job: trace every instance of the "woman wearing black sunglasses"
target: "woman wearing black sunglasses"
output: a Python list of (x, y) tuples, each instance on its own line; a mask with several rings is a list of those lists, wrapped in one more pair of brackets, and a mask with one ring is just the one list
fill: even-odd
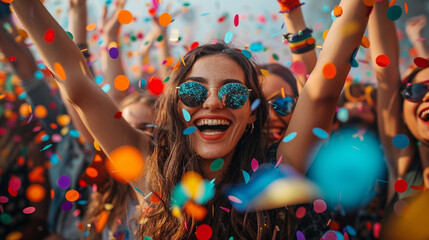
[[(394, 23), (388, 19), (386, 13), (389, 6), (388, 1), (377, 2), (370, 19), (369, 30), (371, 45), (370, 49), (374, 68), (379, 85), (377, 92), (377, 103), (379, 132), (388, 163), (390, 176), (389, 187), (389, 196), (391, 200), (388, 208), (388, 217), (393, 211), (394, 206), (402, 200), (418, 193), (418, 191), (429, 187), (429, 119), (428, 115), (429, 103), (429, 96), (427, 79), (429, 79), (429, 68), (418, 69), (400, 84), (399, 60), (399, 51), (396, 31)], [(376, 58), (383, 54), (390, 58), (390, 65), (383, 67), (376, 64)], [(402, 213), (395, 211), (396, 215)]]
[[(253, 157), (261, 163), (274, 160), (266, 159), (262, 131), (267, 115), (267, 103), (260, 89), (256, 71), (252, 63), (240, 52), (222, 43), (202, 45), (188, 53), (169, 81), (158, 110), (157, 127), (154, 133), (155, 148), (151, 153), (152, 139), (134, 129), (122, 118), (115, 118), (118, 109), (92, 79), (83, 57), (67, 35), (48, 13), (39, 0), (15, 0), (12, 5), (47, 64), (53, 70), (61, 89), (78, 110), (84, 122), (104, 151), (113, 159), (117, 149), (125, 145), (138, 150), (142, 155), (147, 156), (145, 170), (141, 176), (131, 179), (130, 183), (135, 187), (139, 200), (143, 204), (147, 193), (151, 192), (161, 201), (145, 213), (140, 225), (139, 237), (149, 236), (155, 239), (174, 239), (195, 238), (195, 230), (202, 222), (210, 225), (214, 238), (225, 239), (232, 237), (242, 239), (271, 239), (275, 234), (279, 239), (292, 238), (296, 233), (292, 223), (287, 220), (287, 215), (276, 215), (279, 210), (241, 213), (234, 209), (225, 197), (218, 190), (212, 200), (204, 205), (210, 209), (203, 221), (199, 223), (184, 210), (179, 218), (170, 213), (172, 191), (186, 171), (195, 171), (209, 179), (215, 178), (216, 189), (220, 189), (224, 184), (233, 184), (242, 181), (241, 170), (250, 171)], [(297, 135), (288, 142), (281, 142), (278, 148), (277, 157), (283, 156), (283, 163), (288, 163), (300, 171), (305, 171), (305, 161), (321, 139), (313, 133), (315, 128), (329, 132), (336, 108), (336, 104), (350, 67), (350, 60), (362, 37), (370, 9), (359, 0), (348, 0), (341, 3), (344, 12), (343, 16), (334, 22), (323, 46), (324, 50), (319, 56), (319, 60), (303, 90), (285, 136)], [(337, 72), (327, 80), (322, 71), (327, 64), (335, 65)], [(219, 171), (211, 171), (210, 164), (221, 157), (225, 163)], [(47, 29), (55, 31), (55, 40), (46, 42), (43, 36)], [(347, 35), (341, 34), (351, 23), (355, 24), (355, 31)], [(55, 49), (62, 49), (60, 56)], [(225, 207), (231, 211), (219, 210)], [(258, 98), (259, 106), (255, 107)]]

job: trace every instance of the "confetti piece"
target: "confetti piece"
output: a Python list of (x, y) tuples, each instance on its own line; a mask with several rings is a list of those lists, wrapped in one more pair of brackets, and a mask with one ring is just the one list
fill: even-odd
[(406, 2), (404, 4), (405, 13), (408, 14), (408, 6)]
[[(135, 180), (140, 177), (142, 173), (144, 168), (145, 162), (139, 150), (132, 146), (121, 146), (112, 151), (109, 155), (110, 161), (106, 161), (106, 167), (108, 171), (111, 175), (113, 177), (117, 180), (121, 182), (129, 182)], [(131, 168), (128, 166), (134, 166)]]
[(390, 60), (388, 56), (386, 55), (381, 55), (377, 56), (376, 60), (376, 64), (381, 67), (386, 67), (390, 64)]
[(79, 199), (80, 195), (78, 191), (74, 190), (70, 190), (66, 192), (65, 197), (67, 201), (73, 202)]
[(88, 167), (85, 171), (86, 175), (87, 175), (92, 178), (96, 178), (98, 176), (98, 172), (96, 168), (92, 167)]
[(229, 210), (231, 209), (227, 208), (220, 206), (221, 209), (229, 213), (231, 211)]
[(0, 196), (0, 204), (4, 204), (8, 202), (10, 200), (5, 196)]
[(205, 217), (207, 213), (207, 209), (204, 207), (194, 203), (195, 202), (189, 201), (188, 201), (185, 206), (184, 208), (186, 213), (190, 215), (197, 220), (200, 221), (204, 220)]
[(105, 227), (107, 223), (109, 218), (110, 212), (103, 210), (98, 216), (97, 223), (95, 227), (96, 227), (96, 232), (100, 234)]
[[(190, 50), (194, 49), (199, 46), (199, 43), (197, 42), (193, 42), (191, 45), (190, 49), (192, 49)], [(172, 61), (171, 59), (171, 64), (169, 65), (172, 65)]]
[(324, 40), (326, 39), (328, 32), (329, 34), (329, 29), (325, 30), (322, 36)]
[(422, 68), (424, 68), (429, 67), (429, 61), (426, 59), (421, 57), (417, 57), (414, 59), (414, 63), (417, 67)]
[(396, 0), (392, 0), (389, 4), (389, 7), (392, 7), (396, 2)]
[(189, 135), (195, 132), (197, 129), (195, 126), (192, 126), (187, 128), (183, 131), (184, 136), (185, 135)]
[(314, 135), (322, 139), (327, 139), (329, 135), (326, 131), (320, 128), (313, 128), (313, 130), (312, 130)]
[(157, 96), (164, 92), (164, 85), (161, 79), (153, 77), (149, 82), (147, 85), (148, 90), (153, 94)]
[(124, 75), (119, 75), (115, 78), (114, 83), (114, 85), (117, 90), (120, 91), (124, 91), (128, 89), (130, 82), (129, 84), (129, 79)]
[(302, 75), (307, 73), (307, 70), (305, 64), (301, 61), (294, 61), (291, 65), (290, 67), (291, 71), (298, 75)]
[(132, 22), (133, 20), (133, 16), (131, 12), (127, 10), (123, 10), (125, 9), (121, 10), (118, 14), (117, 18), (119, 22), (120, 23), (124, 25), (126, 25)]
[(47, 115), (47, 110), (44, 105), (39, 105), (35, 107), (34, 112), (35, 116), (38, 118), (45, 118)]
[(349, 112), (347, 108), (341, 107), (337, 112), (336, 118), (338, 118), (336, 119), (343, 123), (347, 122), (349, 118)]
[(59, 115), (57, 118), (57, 121), (60, 126), (64, 126), (68, 125), (71, 121), (71, 120), (70, 116), (66, 114), (61, 114), (63, 115)]
[(269, 76), (269, 71), (268, 71), (264, 69), (260, 69), (260, 73), (261, 72), (263, 76)]
[(398, 179), (395, 183), (394, 187), (396, 192), (401, 193), (405, 192), (408, 188), (408, 184), (405, 180), (401, 179)]
[(205, 224), (203, 224), (197, 227), (199, 228), (196, 229), (196, 233), (195, 233), (198, 240), (208, 240), (212, 237), (212, 233), (213, 233), (212, 229), (209, 225)]
[(245, 49), (244, 49), (241, 51), (244, 56), (249, 59), (252, 57), (251, 52)]
[(258, 106), (259, 106), (261, 101), (260, 100), (258, 97), (257, 99), (255, 99), (251, 105), (251, 109), (250, 107), (251, 111), (252, 111), (256, 110)]
[(54, 41), (55, 39), (55, 32), (54, 30), (49, 28), (49, 29), (46, 30), (44, 34), (44, 40), (48, 43), (50, 43)]
[(112, 59), (117, 59), (119, 55), (119, 52), (117, 48), (115, 47), (113, 47), (109, 49), (109, 54)]
[(56, 73), (61, 80), (65, 80), (66, 79), (66, 75), (64, 70), (61, 64), (56, 62), (55, 64), (54, 62), (54, 69)]
[[(21, 232), (16, 231), (9, 233), (6, 238), (5, 240), (18, 240), (23, 239), (23, 233)], [(5, 1), (7, 0), (3, 0), (1, 1)], [(12, 0), (9, 2), (14, 1)], [(6, 222), (5, 224), (7, 225)]]
[(304, 234), (300, 231), (298, 230), (296, 234), (297, 238), (297, 240), (305, 240), (305, 238)]
[(365, 36), (364, 35), (361, 41), (361, 46), (365, 47), (363, 48), (368, 48), (370, 47), (370, 43), (369, 39)]
[(97, 141), (95, 140), (94, 139), (94, 144), (93, 144), (95, 149), (98, 151), (101, 151), (100, 147)]
[(26, 190), (26, 196), (28, 200), (34, 203), (36, 203), (42, 201), (45, 197), (45, 189), (39, 184), (31, 184)]
[(66, 189), (70, 186), (71, 182), (70, 176), (69, 178), (67, 175), (62, 175), (64, 176), (60, 176), (57, 181), (57, 185), (62, 189)]
[(166, 27), (171, 23), (172, 19), (171, 15), (167, 12), (163, 13), (159, 16), (159, 24), (162, 26)]
[(398, 134), (393, 138), (392, 142), (395, 147), (399, 149), (403, 149), (407, 147), (408, 147), (409, 143), (410, 142), (408, 137), (407, 136), (402, 134)]
[(120, 119), (122, 116), (122, 112), (117, 112), (116, 114), (115, 112), (114, 118), (116, 119)]
[(92, 24), (88, 24), (86, 27), (87, 32), (88, 31), (92, 31), (96, 29), (96, 23), (90, 23)]
[(234, 26), (237, 27), (238, 27), (239, 23), (239, 16), (237, 13), (234, 18)]
[(225, 43), (227, 44), (231, 42), (233, 37), (233, 33), (232, 31), (228, 31), (225, 35), (224, 40)]
[(256, 172), (257, 168), (258, 170), (259, 165), (258, 161), (254, 158), (253, 158), (251, 162), (251, 167), (254, 172)]
[(340, 17), (342, 15), (343, 11), (342, 7), (340, 6), (335, 6), (333, 11), (333, 15), (336, 17)]
[(345, 227), (345, 228), (348, 233), (353, 236), (356, 236), (356, 231), (352, 226), (348, 225)]
[(43, 149), (39, 150), (41, 151), (44, 151), (48, 149), (53, 145), (51, 144), (46, 145)]
[(363, 0), (364, 5), (371, 7), (372, 6), (375, 4), (376, 0)]
[(183, 108), (182, 110), (184, 118), (188, 123), (191, 119), (191, 117), (188, 111)]
[(296, 210), (296, 214), (295, 212), (297, 218), (300, 219), (301, 219), (305, 216), (306, 212), (306, 208), (302, 206), (300, 207)]
[(260, 42), (255, 42), (251, 44), (249, 48), (250, 50), (254, 52), (258, 52), (263, 50), (263, 44)]
[(250, 178), (250, 176), (246, 171), (242, 170), (243, 176), (246, 184), (249, 182)]
[(337, 72), (336, 66), (335, 65), (331, 63), (328, 63), (324, 65), (323, 70), (323, 74), (326, 79), (332, 79), (336, 76)]
[(289, 134), (283, 139), (283, 143), (284, 142), (286, 143), (291, 141), (297, 136), (297, 132), (293, 132)]
[(219, 158), (215, 160), (211, 163), (210, 167), (211, 171), (215, 172), (216, 171), (220, 170), (224, 164), (224, 160), (221, 158)]
[(394, 21), (398, 20), (401, 17), (402, 13), (402, 8), (399, 6), (395, 5), (391, 7), (387, 10), (387, 16), (389, 20)]
[(324, 213), (322, 212), (326, 211), (327, 207), (326, 203), (321, 199), (318, 199), (313, 202), (314, 211), (317, 213)]
[(276, 169), (282, 161), (282, 154), (277, 161), (276, 165), (275, 166)]

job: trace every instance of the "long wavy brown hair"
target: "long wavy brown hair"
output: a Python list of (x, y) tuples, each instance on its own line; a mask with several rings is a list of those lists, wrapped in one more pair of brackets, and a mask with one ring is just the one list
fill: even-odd
[[(146, 169), (147, 188), (161, 199), (160, 204), (155, 204), (149, 213), (142, 213), (138, 234), (139, 240), (148, 235), (154, 239), (186, 239), (195, 238), (195, 231), (199, 224), (208, 224), (213, 229), (213, 239), (227, 239), (232, 236), (236, 239), (269, 239), (277, 229), (274, 225), (276, 221), (274, 212), (251, 212), (241, 213), (233, 208), (221, 191), (224, 186), (243, 182), (241, 170), (251, 172), (251, 159), (255, 158), (261, 163), (267, 162), (265, 146), (267, 137), (263, 133), (263, 127), (267, 119), (268, 109), (268, 104), (262, 93), (255, 64), (238, 50), (230, 47), (220, 40), (216, 43), (203, 45), (188, 52), (183, 59), (185, 64), (173, 72), (172, 76), (167, 85), (166, 90), (159, 103), (157, 121), (158, 127), (154, 133), (154, 140), (157, 146), (149, 159)], [(251, 103), (257, 99), (261, 101), (258, 108), (252, 113), (256, 116), (253, 131), (246, 131), (237, 144), (232, 161), (221, 183), (216, 185), (216, 193), (213, 199), (204, 205), (209, 211), (204, 221), (198, 222), (182, 210), (182, 217), (177, 218), (172, 215), (170, 209), (171, 194), (174, 187), (180, 182), (183, 175), (190, 170), (202, 174), (199, 157), (193, 150), (189, 136), (183, 134), (186, 125), (180, 120), (181, 116), (178, 110), (178, 99), (176, 87), (185, 81), (195, 63), (201, 58), (210, 55), (223, 55), (235, 61), (240, 65), (246, 76), (245, 85), (252, 90), (249, 99)], [(220, 209), (221, 206), (232, 209), (229, 213)], [(288, 232), (286, 226), (279, 226), (284, 232)]]

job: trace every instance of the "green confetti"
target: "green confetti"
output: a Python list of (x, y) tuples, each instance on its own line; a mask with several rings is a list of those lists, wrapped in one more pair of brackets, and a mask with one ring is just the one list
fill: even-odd
[(221, 158), (219, 158), (217, 159), (212, 162), (210, 167), (211, 171), (215, 172), (216, 171), (220, 170), (223, 166), (224, 164), (224, 160)]
[(69, 37), (73, 40), (73, 38), (74, 38), (72, 33), (67, 31), (66, 33), (67, 33)]
[(160, 35), (157, 39), (158, 42), (162, 41), (164, 39), (164, 35)]
[(274, 60), (278, 61), (279, 59), (278, 55), (274, 53), (272, 56)]
[(164, 82), (164, 83), (169, 81), (170, 79), (169, 75), (168, 77), (165, 78), (163, 82)]

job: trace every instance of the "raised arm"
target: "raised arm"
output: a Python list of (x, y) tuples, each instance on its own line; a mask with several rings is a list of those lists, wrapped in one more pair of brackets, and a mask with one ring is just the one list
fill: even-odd
[[(291, 49), (292, 57), (293, 62), (301, 62), (305, 65), (306, 69), (305, 74), (301, 74), (297, 75), (297, 81), (298, 93), (300, 93), (304, 85), (307, 80), (307, 74), (310, 74), (313, 70), (316, 64), (317, 58), (314, 43), (315, 45), (314, 38), (311, 37), (311, 33), (307, 27), (304, 19), (301, 7), (301, 3), (296, 0), (278, 0), (281, 7), (281, 13), (283, 13), (284, 22), (289, 36), (297, 36), (300, 32), (304, 34), (310, 33), (308, 38), (306, 38), (302, 41), (295, 42), (288, 42)], [(287, 41), (286, 37), (284, 40)]]
[[(86, 126), (105, 152), (109, 154), (120, 146), (127, 145), (135, 147), (141, 151), (143, 155), (149, 155), (150, 151), (149, 149), (150, 139), (129, 126), (123, 118), (117, 119), (114, 115), (119, 111), (113, 102), (98, 86), (92, 78), (85, 60), (78, 48), (71, 39), (53, 18), (39, 0), (14, 0), (12, 4), (14, 11), (18, 16), (25, 27), (42, 57), (48, 66), (53, 71), (59, 86), (66, 99), (71, 102), (78, 112)], [(53, 41), (46, 42), (44, 36), (47, 31), (51, 31), (55, 33), (55, 37)]]
[[(370, 8), (364, 5), (361, 0), (343, 0), (340, 5), (343, 10), (343, 15), (334, 21), (326, 38), (321, 52), (316, 65), (305, 85), (301, 93), (285, 136), (293, 136), (288, 134), (296, 132), (297, 136), (288, 142), (281, 141), (277, 153), (277, 157), (283, 156), (283, 162), (289, 164), (302, 173), (306, 173), (308, 166), (308, 161), (316, 147), (321, 140), (313, 133), (313, 129), (318, 128), (322, 129), (328, 133), (331, 131), (332, 123), (336, 109), (338, 99), (347, 76), (351, 67), (350, 61), (356, 48), (358, 48), (367, 24)], [(331, 74), (335, 71), (327, 71), (325, 70), (336, 68), (336, 74)], [(331, 73), (324, 76), (324, 68), (326, 73)], [(352, 27), (353, 31), (349, 31)]]
[(423, 35), (423, 30), (426, 25), (427, 21), (427, 19), (425, 15), (421, 15), (419, 16), (413, 17), (408, 20), (406, 24), (406, 31), (408, 38), (411, 42), (416, 50), (419, 57), (428, 58), (429, 56), (429, 46), (426, 39)]
[[(122, 65), (121, 48), (119, 40), (118, 42), (118, 37), (120, 29), (120, 24), (117, 18), (119, 11), (122, 10), (125, 4), (125, 0), (122, 0), (115, 3), (115, 8), (113, 14), (109, 17), (107, 17), (107, 4), (104, 8), (104, 11), (102, 17), (102, 36), (105, 43), (104, 44), (106, 48), (102, 50), (101, 54), (102, 70), (103, 71), (106, 83), (110, 84), (111, 88), (108, 92), (108, 94), (113, 100), (118, 107), (120, 103), (127, 95), (127, 91), (122, 90), (118, 90), (115, 86), (115, 80), (119, 75), (125, 76), (125, 71)], [(112, 54), (108, 53), (112, 51)]]
[[(410, 156), (414, 156), (408, 152), (413, 150), (411, 147), (401, 150), (393, 146), (392, 140), (396, 135), (401, 134), (409, 135), (405, 125), (403, 124), (401, 112), (401, 105), (399, 89), (400, 84), (399, 61), (399, 49), (395, 26), (394, 22), (387, 18), (387, 11), (390, 3), (386, 0), (375, 3), (375, 7), (369, 21), (369, 38), (371, 45), (370, 50), (372, 63), (378, 83), (377, 98), (377, 110), (378, 128), (380, 139), (383, 145), (391, 177), (395, 178), (403, 176), (408, 168), (412, 160)], [(381, 55), (385, 55), (389, 57), (391, 63), (386, 67), (381, 67), (376, 62), (377, 57)]]

